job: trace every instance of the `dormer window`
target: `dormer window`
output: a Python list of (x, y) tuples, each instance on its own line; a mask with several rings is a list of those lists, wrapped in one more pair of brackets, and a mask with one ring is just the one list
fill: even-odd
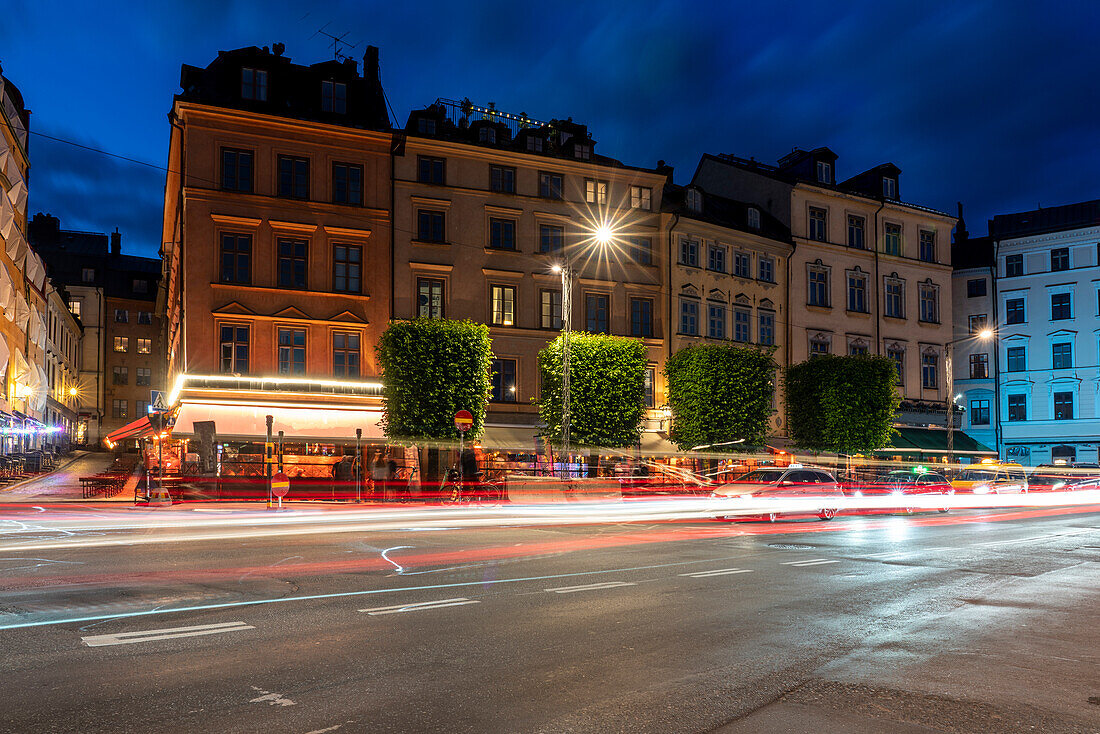
[(242, 99), (250, 100), (267, 101), (267, 71), (248, 68), (242, 68), (241, 73), (241, 95)]
[(536, 136), (529, 136), (526, 143), (528, 151), (540, 153), (543, 152), (543, 148), (544, 142), (543, 138)]
[(436, 133), (436, 120), (429, 118), (419, 118), (417, 121), (417, 129), (420, 134), (435, 135)]
[(747, 211), (747, 225), (753, 229), (759, 229), (761, 225), (760, 210), (751, 206)]
[(832, 184), (832, 167), (830, 162), (818, 160), (816, 164), (817, 181), (821, 183), (828, 184)]
[(322, 95), (321, 106), (323, 112), (331, 112), (339, 114), (346, 114), (346, 83), (330, 81), (322, 81)]
[(496, 129), (489, 127), (480, 127), (478, 133), (479, 142), (495, 144), (496, 142)]
[(696, 212), (700, 212), (702, 209), (702, 197), (701, 193), (698, 189), (688, 188), (685, 194), (685, 203), (689, 210)]
[(892, 177), (883, 177), (882, 181), (883, 187), (883, 197), (889, 199), (897, 199), (897, 179)]
[(579, 144), (574, 147), (574, 153), (576, 158), (582, 160), (591, 160), (592, 146), (589, 144)]

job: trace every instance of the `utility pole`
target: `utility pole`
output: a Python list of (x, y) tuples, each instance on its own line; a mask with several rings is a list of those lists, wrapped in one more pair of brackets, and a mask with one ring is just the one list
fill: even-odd
[(562, 301), (563, 339), (562, 351), (563, 361), (562, 386), (562, 443), (563, 465), (563, 479), (568, 478), (568, 469), (570, 454), (570, 348), (572, 313), (572, 268), (570, 264), (562, 265)]

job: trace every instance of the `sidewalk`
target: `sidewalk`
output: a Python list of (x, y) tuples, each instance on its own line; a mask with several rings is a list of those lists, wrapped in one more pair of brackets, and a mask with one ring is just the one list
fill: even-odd
[(0, 490), (0, 502), (23, 502), (82, 499), (82, 488), (78, 478), (95, 474), (108, 468), (114, 462), (114, 455), (106, 452), (87, 452), (53, 472), (21, 482)]

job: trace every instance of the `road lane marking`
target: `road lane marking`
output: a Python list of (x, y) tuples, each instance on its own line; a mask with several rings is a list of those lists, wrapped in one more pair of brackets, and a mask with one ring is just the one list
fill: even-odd
[(743, 569), (732, 568), (728, 569), (719, 569), (713, 570), (679, 574), (681, 577), (704, 578), (712, 576), (730, 575), (735, 574), (748, 573), (752, 572), (752, 569)]
[(357, 610), (360, 612), (373, 616), (441, 608), (455, 606), (475, 604), (480, 602), (477, 600), (472, 600), (465, 598), (455, 598), (416, 603), (403, 604)]
[(81, 637), (82, 642), (89, 647), (129, 644), (159, 640), (215, 634), (226, 632), (254, 629), (254, 627), (243, 622), (231, 622), (215, 624), (111, 634)]
[(605, 582), (586, 585), (563, 587), (545, 589), (545, 591), (562, 594), (593, 590), (631, 586), (636, 584), (632, 582)]
[(798, 561), (783, 562), (783, 565), (788, 565), (796, 567), (802, 567), (831, 564), (839, 562), (838, 560), (830, 559), (820, 559), (810, 559)]

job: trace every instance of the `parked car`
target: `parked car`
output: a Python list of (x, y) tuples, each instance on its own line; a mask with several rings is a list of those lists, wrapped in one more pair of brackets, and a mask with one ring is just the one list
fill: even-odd
[(987, 494), (1019, 493), (1028, 491), (1028, 481), (1023, 467), (1016, 463), (1002, 463), (987, 459), (978, 464), (965, 468), (950, 481), (956, 493)]
[(1095, 489), (1100, 487), (1100, 465), (1085, 463), (1073, 463), (1072, 465), (1064, 464), (1041, 464), (1028, 477), (1028, 485), (1029, 491), (1065, 491), (1083, 489)]
[[(794, 513), (783, 513), (783, 517), (802, 514), (814, 515), (823, 520), (831, 520), (837, 513), (835, 504), (828, 501), (832, 498), (840, 498), (844, 495), (834, 475), (823, 469), (792, 464), (787, 467), (761, 468), (748, 472), (721, 486), (712, 493), (711, 497), (722, 498), (737, 497), (748, 500), (763, 498), (770, 499), (819, 497), (822, 501), (821, 506), (816, 512)], [(777, 511), (764, 515), (720, 516), (715, 519), (767, 519), (774, 522), (781, 515)]]
[[(900, 503), (897, 508), (884, 508), (888, 511), (903, 511), (911, 514), (915, 508), (904, 503), (904, 497), (911, 496), (938, 495), (946, 496), (953, 495), (955, 491), (950, 482), (940, 473), (929, 471), (920, 466), (910, 470), (896, 470), (887, 472), (869, 480), (854, 480), (845, 483), (843, 488), (846, 496), (855, 497), (898, 496)], [(948, 512), (950, 507), (940, 507), (939, 512)]]

